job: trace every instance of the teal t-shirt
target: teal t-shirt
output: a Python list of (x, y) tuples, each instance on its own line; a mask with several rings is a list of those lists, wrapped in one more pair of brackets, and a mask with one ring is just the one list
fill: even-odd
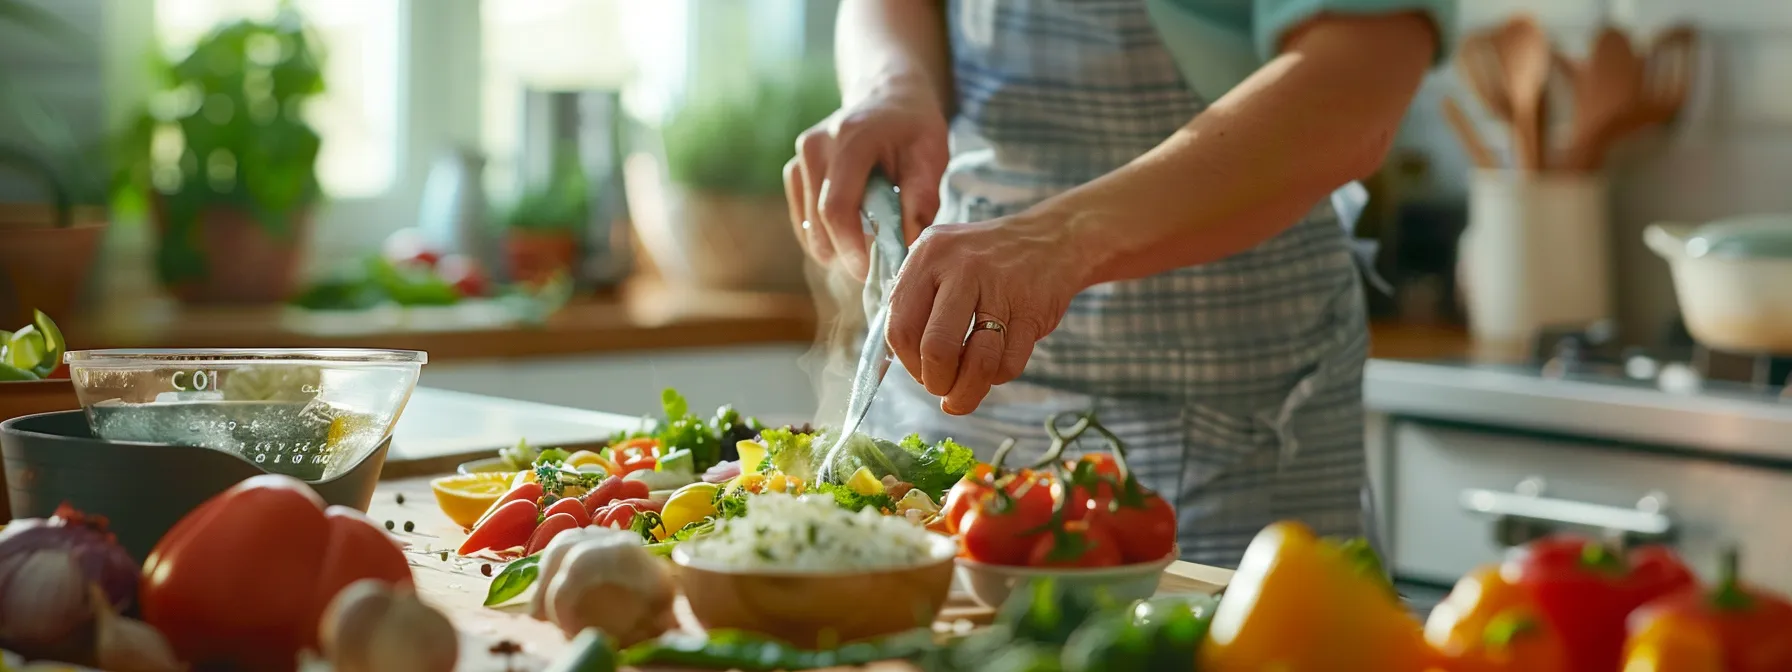
[(1149, 10), (1168, 50), (1172, 53), (1190, 86), (1211, 101), (1237, 85), (1275, 54), (1285, 32), (1320, 13), (1369, 14), (1415, 11), (1427, 12), (1435, 23), (1441, 43), (1435, 62), (1443, 63), (1455, 38), (1458, 0), (1147, 0)]

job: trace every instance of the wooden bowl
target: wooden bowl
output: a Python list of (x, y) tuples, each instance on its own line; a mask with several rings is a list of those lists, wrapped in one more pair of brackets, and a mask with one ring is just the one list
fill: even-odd
[(797, 646), (820, 649), (930, 626), (947, 600), (952, 582), (956, 541), (940, 534), (933, 536), (932, 559), (913, 567), (830, 573), (766, 570), (731, 570), (693, 558), (682, 545), (672, 555), (678, 567), (677, 580), (695, 617), (705, 629), (736, 629), (776, 638)]
[(987, 607), (999, 608), (1013, 591), (1035, 579), (1048, 578), (1068, 590), (1092, 594), (1097, 591), (1105, 592), (1107, 597), (1119, 603), (1126, 603), (1151, 597), (1155, 594), (1164, 571), (1179, 558), (1179, 548), (1175, 548), (1169, 555), (1158, 561), (1109, 567), (1078, 569), (1064, 569), (995, 565), (962, 558), (956, 560), (958, 577), (976, 602)]
[[(28, 415), (57, 411), (72, 410), (81, 408), (70, 379), (58, 379), (30, 381), (0, 382), (0, 421)], [(0, 460), (0, 524), (11, 519), (11, 513), (9, 496), (6, 485), (4, 462)]]

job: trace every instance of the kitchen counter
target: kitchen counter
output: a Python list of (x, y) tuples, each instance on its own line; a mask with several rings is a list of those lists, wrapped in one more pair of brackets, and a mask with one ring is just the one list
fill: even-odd
[(643, 418), (431, 388), (419, 387), (414, 391), (394, 431), (391, 448), (382, 475), (387, 478), (453, 471), (460, 462), (489, 457), (525, 438), (537, 447), (559, 447), (573, 450), (600, 445), (618, 432), (638, 428)]
[[(564, 649), (565, 639), (557, 628), (527, 616), (527, 601), (490, 609), (481, 605), (490, 581), (481, 569), (490, 562), (458, 557), (450, 551), (443, 559), (443, 549), (453, 549), (466, 537), (461, 529), (446, 518), (436, 505), (426, 476), (381, 482), (368, 512), (375, 523), (391, 522), (402, 531), (406, 522), (412, 523), (413, 532), (394, 532), (405, 545), (418, 595), (448, 616), (461, 634), (461, 670), (468, 672), (497, 672), (508, 669), (540, 669)], [(1159, 593), (1216, 592), (1230, 580), (1232, 571), (1178, 561), (1165, 571)], [(987, 623), (994, 613), (971, 602), (967, 594), (954, 593), (935, 627), (949, 626), (965, 620), (973, 624)], [(522, 652), (509, 662), (489, 650), (503, 640), (521, 645)], [(682, 628), (700, 630), (681, 597), (676, 607)]]
[(446, 308), (344, 312), (313, 312), (285, 306), (186, 306), (170, 302), (146, 301), (68, 319), (61, 326), (71, 349), (130, 348), (359, 347), (425, 350), (433, 361), (507, 358), (813, 341), (815, 330), (813, 303), (808, 295), (681, 290), (650, 282), (634, 283), (609, 296), (579, 297), (539, 326), (516, 325), (475, 304)]

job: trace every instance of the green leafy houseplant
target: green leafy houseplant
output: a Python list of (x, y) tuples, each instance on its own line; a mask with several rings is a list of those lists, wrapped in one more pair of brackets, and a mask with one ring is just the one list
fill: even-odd
[(572, 148), (566, 148), (556, 156), (554, 169), (547, 184), (529, 188), (496, 219), (503, 228), (503, 241), (507, 270), (512, 279), (528, 285), (542, 285), (558, 275), (569, 273), (576, 263), (579, 249), (579, 233), (588, 220), (591, 207), (587, 178)]
[(675, 182), (693, 190), (745, 195), (782, 195), (782, 167), (793, 156), (796, 137), (839, 107), (839, 94), (830, 69), (803, 68), (793, 77), (769, 79), (747, 96), (692, 101), (669, 120), (662, 132), (669, 176)]
[(288, 6), (271, 22), (239, 21), (221, 25), (205, 36), (184, 59), (157, 65), (158, 89), (122, 140), (114, 182), (121, 202), (155, 206), (162, 230), (155, 262), (161, 279), (168, 284), (205, 279), (210, 271), (202, 237), (209, 213), (224, 210), (240, 212), (275, 239), (290, 240), (320, 193), (315, 171), (321, 137), (302, 117), (304, 104), (325, 89), (319, 58), (298, 14)]

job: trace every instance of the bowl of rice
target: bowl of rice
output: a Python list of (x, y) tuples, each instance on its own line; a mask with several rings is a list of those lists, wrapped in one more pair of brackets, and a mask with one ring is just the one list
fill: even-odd
[(853, 512), (840, 508), (830, 496), (754, 495), (744, 516), (720, 521), (714, 531), (680, 544), (671, 557), (679, 567), (678, 581), (695, 618), (707, 629), (738, 629), (776, 638), (798, 646), (819, 649), (929, 626), (943, 607), (952, 583), (957, 545), (953, 538), (930, 532), (900, 517), (884, 516), (871, 509)]

